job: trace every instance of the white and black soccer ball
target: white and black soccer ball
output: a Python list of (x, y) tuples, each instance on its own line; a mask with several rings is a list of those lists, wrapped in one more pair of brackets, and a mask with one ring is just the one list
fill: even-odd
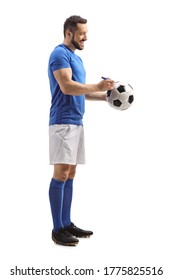
[(115, 109), (121, 110), (125, 110), (129, 108), (132, 104), (134, 100), (134, 91), (131, 85), (127, 83), (121, 82), (116, 82), (115, 84), (115, 88), (112, 89), (107, 91), (107, 101), (109, 105)]

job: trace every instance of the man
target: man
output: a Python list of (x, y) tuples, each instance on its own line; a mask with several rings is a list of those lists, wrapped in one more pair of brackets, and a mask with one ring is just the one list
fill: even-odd
[(76, 245), (79, 241), (76, 237), (88, 237), (94, 233), (91, 231), (83, 230), (75, 226), (71, 221), (70, 215), (72, 198), (73, 184), (77, 164), (85, 164), (84, 138), (83, 125), (82, 121), (84, 112), (85, 103), (85, 99), (96, 100), (106, 100), (106, 91), (112, 89), (114, 85), (114, 81), (110, 79), (105, 79), (96, 84), (85, 84), (85, 70), (81, 58), (75, 54), (75, 49), (84, 50), (84, 44), (87, 39), (87, 20), (77, 16), (71, 16), (64, 22), (64, 41), (54, 49), (50, 56), (49, 61), (48, 72), (52, 99), (50, 111), (49, 130), (49, 142), (50, 164), (54, 166), (54, 170), (53, 177), (50, 184), (49, 195), (53, 223), (52, 238), (55, 243), (62, 245), (72, 246)]

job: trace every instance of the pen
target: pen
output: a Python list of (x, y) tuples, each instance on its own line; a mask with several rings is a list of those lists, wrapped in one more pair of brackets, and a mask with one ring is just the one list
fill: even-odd
[(106, 80), (110, 78), (102, 77), (104, 76), (100, 77), (105, 80)]

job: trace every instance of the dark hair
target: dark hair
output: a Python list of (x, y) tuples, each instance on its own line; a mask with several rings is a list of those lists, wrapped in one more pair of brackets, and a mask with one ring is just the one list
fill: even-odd
[(77, 28), (77, 24), (80, 23), (85, 24), (87, 23), (87, 19), (85, 19), (79, 16), (74, 15), (66, 19), (66, 21), (64, 23), (64, 36), (65, 38), (65, 34), (68, 29), (74, 33), (75, 32)]

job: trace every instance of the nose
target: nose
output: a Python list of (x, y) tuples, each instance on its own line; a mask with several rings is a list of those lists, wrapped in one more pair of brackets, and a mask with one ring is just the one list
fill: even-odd
[(84, 40), (87, 40), (87, 35), (84, 35)]

